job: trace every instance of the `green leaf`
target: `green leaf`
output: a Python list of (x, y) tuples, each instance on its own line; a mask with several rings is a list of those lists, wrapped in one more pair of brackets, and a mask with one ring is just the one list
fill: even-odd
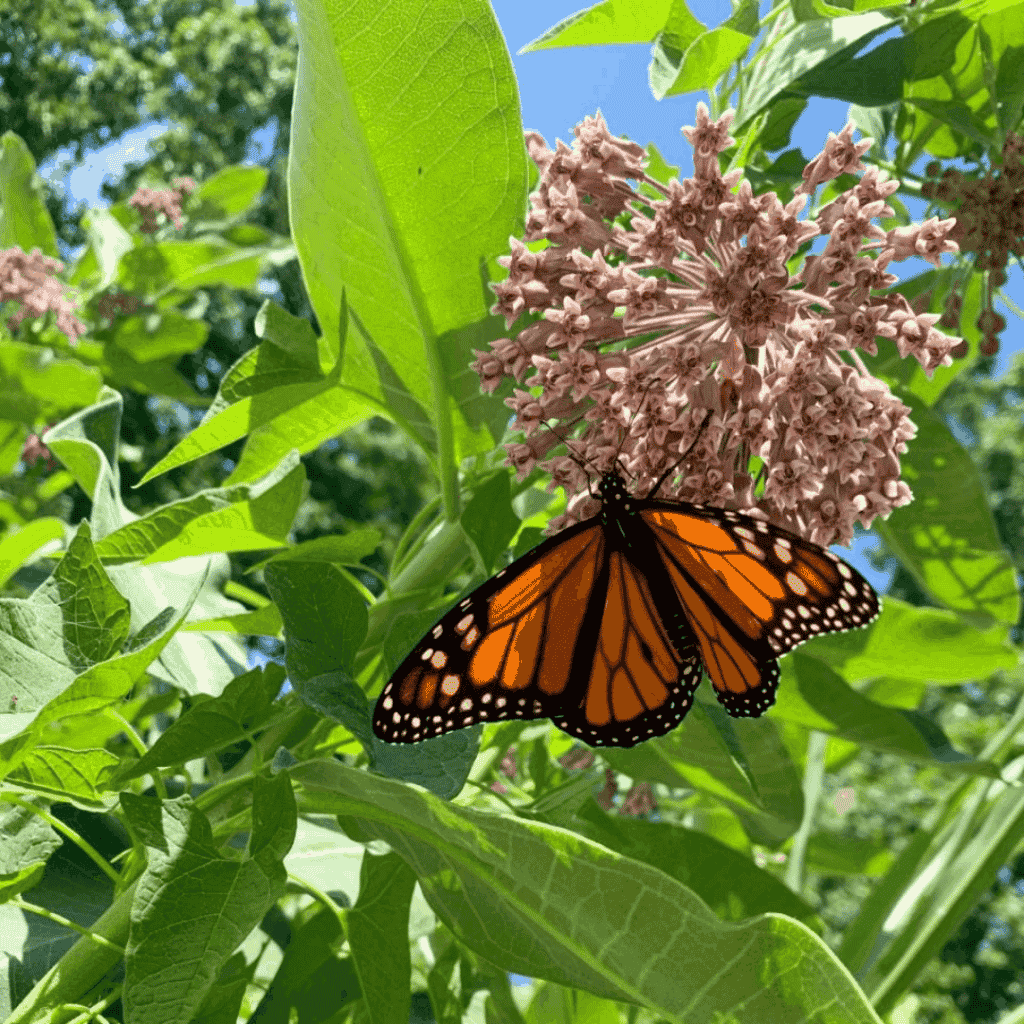
[(46, 206), (34, 159), (24, 141), (13, 132), (7, 131), (0, 139), (0, 249), (18, 247), (29, 254), (36, 246), (47, 256), (60, 259), (55, 229)]
[(281, 862), (295, 835), (295, 804), (287, 774), (267, 782), (256, 778), (253, 789), (253, 828), (244, 858), (229, 857), (214, 845), (209, 821), (186, 797), (164, 803), (125, 792), (120, 798), (131, 829), (147, 848), (146, 867), (134, 893), (129, 941), (125, 953), (124, 1003), (126, 1015), (137, 1020), (140, 1015), (154, 1020), (154, 989), (173, 991), (174, 999), (161, 1003), (160, 1021), (188, 1023), (213, 984), (220, 968), (285, 891), (286, 875)]
[(261, 635), (275, 637), (279, 636), (284, 626), (279, 612), (273, 604), (269, 604), (264, 607), (232, 616), (225, 616), (195, 620), (181, 627), (181, 632), (225, 632), (240, 635)]
[(317, 337), (309, 321), (295, 316), (278, 305), (268, 300), (263, 304), (254, 320), (254, 329), (257, 337), (282, 351), (283, 355), (283, 364), (319, 374), (321, 366)]
[[(655, 99), (661, 99), (668, 95), (678, 95), (712, 88), (732, 64), (741, 59), (753, 41), (752, 36), (723, 25), (702, 34), (687, 47), (671, 81), (666, 87), (660, 74), (658, 87), (654, 89)], [(656, 84), (652, 73), (652, 88)]]
[(467, 503), (460, 519), (461, 525), (478, 552), (488, 575), (493, 573), (500, 557), (506, 550), (522, 523), (511, 507), (511, 488), (508, 473), (502, 470), (476, 489), (473, 496)]
[(821, 70), (828, 61), (842, 62), (852, 57), (875, 37), (892, 26), (892, 22), (881, 14), (869, 13), (830, 20), (817, 20), (797, 25), (789, 12), (785, 11), (776, 18), (776, 34), (769, 43), (756, 53), (743, 72), (745, 79), (741, 102), (737, 111), (735, 126), (738, 130), (783, 92), (801, 91), (796, 84), (805, 74), (815, 69)]
[(273, 471), (254, 483), (207, 489), (187, 498), (161, 506), (110, 534), (98, 544), (97, 551), (106, 564), (117, 564), (140, 560), (145, 565), (214, 552), (259, 550), (285, 545), (297, 510), (306, 490), (306, 472), (293, 452)]
[(368, 617), (364, 599), (337, 567), (328, 564), (279, 562), (268, 566), (265, 572), (266, 585), (284, 620), (286, 643), (286, 665), (293, 684), (297, 686), (304, 680), (340, 669), (350, 672), (354, 658), (366, 635)]
[(114, 799), (107, 792), (112, 777), (121, 761), (116, 755), (102, 748), (81, 748), (62, 746), (51, 743), (39, 743), (27, 750), (17, 765), (6, 775), (5, 782), (44, 795), (50, 799), (68, 802), (87, 810), (108, 810)]
[(192, 406), (204, 406), (208, 400), (198, 394), (176, 369), (177, 357), (146, 363), (136, 361), (127, 353), (111, 345), (105, 348), (102, 365), (104, 379), (111, 385), (121, 389), (129, 389), (140, 393), (164, 396)]
[[(842, 1020), (855, 1024), (879, 1021), (854, 981), (824, 943), (800, 923), (782, 915), (765, 914), (736, 923), (721, 921), (693, 892), (663, 872), (559, 828), (448, 804), (427, 793), (332, 762), (318, 761), (295, 767), (293, 773), (323, 812), (336, 813), (345, 830), (358, 841), (384, 840), (410, 864), (430, 905), (461, 942), (496, 967), (643, 1006), (669, 1019), (713, 1020), (716, 1014), (736, 1021), (781, 1024), (811, 1019), (826, 1006), (842, 1007)], [(600, 900), (579, 900), (580, 892), (601, 892)]]
[(119, 321), (110, 329), (110, 341), (138, 363), (147, 363), (197, 351), (206, 341), (209, 331), (209, 325), (203, 321), (188, 317), (174, 310), (128, 317)]
[(633, 820), (607, 814), (591, 798), (571, 825), (591, 839), (627, 857), (657, 868), (694, 892), (724, 921), (738, 921), (768, 912), (787, 914), (814, 929), (819, 925), (816, 912), (772, 874), (757, 867), (748, 856), (699, 831), (664, 822)]
[(986, 146), (989, 144), (991, 133), (983, 120), (970, 108), (965, 103), (949, 100), (941, 101), (917, 95), (907, 96), (907, 101), (941, 122), (948, 125), (956, 131)]
[(200, 184), (187, 200), (187, 212), (195, 218), (212, 219), (226, 219), (239, 215), (253, 205), (265, 188), (268, 175), (267, 168), (236, 165), (224, 168)]
[(140, 485), (159, 475), (216, 450), (248, 434), (249, 438), (244, 454), (228, 480), (232, 483), (257, 478), (275, 467), (291, 448), (306, 453), (364, 418), (369, 410), (380, 407), (339, 384), (340, 369), (336, 367), (329, 376), (322, 375), (309, 350), (282, 344), (269, 338), (243, 355), (225, 374), (218, 394), (199, 427), (194, 430), (143, 476)]
[(51, 855), (62, 843), (62, 839), (46, 821), (30, 807), (21, 806), (10, 803), (2, 803), (0, 810), (0, 903), (6, 902), (37, 884), (41, 878), (46, 863)]
[(851, 689), (827, 664), (801, 649), (786, 660), (783, 683), (779, 691), (778, 715), (790, 722), (838, 736), (862, 746), (895, 754), (904, 759), (921, 762), (935, 762), (971, 774), (998, 774), (997, 769), (985, 762), (980, 762), (955, 749), (940, 728), (916, 712), (882, 705)]
[(56, 357), (51, 349), (7, 339), (0, 348), (0, 392), (3, 396), (5, 417), (33, 427), (40, 420), (50, 419), (94, 402), (104, 381), (98, 368), (83, 365), (79, 360)]
[(35, 607), (53, 606), (59, 609), (65, 623), (64, 646), (68, 664), (78, 671), (109, 658), (120, 649), (129, 632), (130, 613), (128, 604), (112, 584), (101, 565), (91, 538), (91, 532), (88, 522), (83, 521), (52, 575), (34, 592), (29, 601)]
[(134, 242), (131, 235), (107, 209), (93, 208), (83, 215), (82, 224), (89, 241), (89, 246), (75, 266), (70, 278), (73, 283), (80, 284), (91, 279), (96, 290), (108, 289), (117, 279), (121, 260), (126, 253), (133, 248)]
[(266, 561), (250, 567), (249, 572), (262, 568), (269, 564), (280, 562), (325, 562), (351, 566), (357, 566), (362, 559), (372, 554), (381, 544), (381, 533), (377, 530), (372, 528), (356, 529), (344, 535), (332, 535), (319, 537), (295, 545), (270, 557)]
[(908, 453), (901, 456), (902, 477), (916, 493), (913, 503), (897, 510), (876, 527), (882, 539), (926, 591), (945, 607), (976, 616), (981, 625), (997, 622), (1015, 624), (1019, 618), (1020, 604), (1014, 568), (1001, 544), (978, 471), (967, 452), (953, 436), (945, 422), (912, 394), (901, 394), (920, 432), (910, 443)]
[(32, 521), (19, 528), (10, 528), (0, 542), (0, 587), (1, 589), (21, 566), (33, 560), (33, 556), (42, 549), (56, 541), (63, 541), (65, 526), (64, 522), (54, 517), (43, 517)]
[(280, 965), (252, 1016), (265, 1024), (288, 1024), (292, 1020), (319, 1020), (326, 1006), (334, 1014), (362, 996), (352, 957), (341, 957), (336, 950), (345, 939), (342, 924), (337, 913), (318, 901), (309, 907), (299, 911), (290, 923), (288, 939)]
[(188, 241), (168, 241), (139, 246), (125, 253), (120, 263), (120, 282), (122, 287), (142, 297), (151, 298), (173, 288), (188, 291), (207, 286), (219, 285), (250, 290), (254, 289), (260, 274), (262, 262), (271, 254), (263, 248), (240, 248), (213, 237)]
[(648, 43), (655, 39), (658, 33), (670, 22), (675, 33), (683, 30), (681, 23), (688, 20), (703, 29), (703, 25), (694, 18), (683, 0), (606, 0), (567, 17), (521, 49), (520, 53), (555, 47), (620, 45), (626, 43)]
[(285, 680), (285, 672), (279, 665), (269, 663), (261, 668), (255, 668), (231, 681), (218, 697), (199, 702), (184, 713), (163, 732), (141, 759), (128, 763), (119, 774), (115, 784), (121, 789), (130, 780), (157, 769), (183, 764), (193, 759), (203, 757), (238, 741), (249, 738), (269, 717), (273, 703)]
[[(346, 347), (339, 381), (373, 401), (385, 393), (366, 339), (371, 338), (414, 400), (434, 418), (449, 414), (437, 401), (440, 338), (485, 317), (493, 300), (480, 285), (481, 266), (506, 248), (509, 234), (521, 234), (526, 205), (527, 164), (512, 64), (497, 22), (488, 4), (442, 5), (420, 0), (391, 9), (386, 31), (374, 30), (374, 17), (367, 7), (336, 8), (311, 0), (297, 4), (301, 59), (296, 77), (291, 150), (302, 158), (290, 160), (288, 183), (291, 224), (308, 291), (326, 340), (333, 346), (338, 335), (341, 288), (366, 327), (366, 337), (353, 335)], [(472, 125), (472, 157), (468, 158), (466, 125)]]
[[(71, 471), (92, 503), (90, 525), (94, 536), (102, 539), (134, 518), (120, 500), (117, 467), (122, 401), (119, 393), (104, 387), (99, 402), (55, 426), (45, 434), (45, 441)], [(230, 566), (225, 555), (215, 554), (152, 567), (108, 567), (107, 574), (131, 605), (133, 629), (137, 631), (163, 613), (170, 603), (180, 608), (191, 608), (195, 619), (205, 619), (244, 611), (242, 605), (224, 598), (220, 590), (230, 578)], [(200, 679), (206, 692), (218, 692), (237, 672), (237, 666), (246, 664), (245, 647), (241, 642), (222, 634), (215, 642), (199, 633), (175, 635), (160, 653), (157, 661), (146, 666), (149, 674), (194, 693)]]
[[(1016, 664), (1016, 653), (1008, 641), (1007, 630), (1004, 624), (981, 628), (972, 625), (961, 616), (941, 609), (913, 606), (886, 595), (878, 619), (867, 629), (818, 637), (801, 649), (826, 663), (848, 681), (865, 680), (894, 674), (902, 679), (926, 681), (937, 685), (953, 685), (988, 676), (997, 671), (1009, 669)], [(782, 661), (784, 671), (788, 662)]]
[(375, 857), (368, 852), (363, 859), (360, 877), (358, 901), (348, 912), (346, 930), (352, 957), (365, 1002), (367, 1019), (373, 1024), (389, 1024), (409, 1021), (411, 969), (408, 932), (411, 901), (417, 877), (397, 852)]

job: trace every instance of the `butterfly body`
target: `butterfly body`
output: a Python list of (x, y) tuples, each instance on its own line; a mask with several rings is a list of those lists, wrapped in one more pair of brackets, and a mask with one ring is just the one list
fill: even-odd
[(779, 677), (777, 657), (814, 635), (867, 624), (878, 614), (878, 597), (862, 577), (831, 553), (752, 516), (679, 502), (631, 496), (619, 475), (610, 472), (599, 482), (600, 513), (551, 537), (495, 575), (445, 614), (396, 670), (380, 695), (373, 717), (374, 734), (389, 742), (416, 742), (479, 722), (547, 717), (569, 734), (593, 746), (629, 746), (672, 730), (688, 712), (704, 667), (720, 701), (732, 716), (759, 716), (773, 703)]

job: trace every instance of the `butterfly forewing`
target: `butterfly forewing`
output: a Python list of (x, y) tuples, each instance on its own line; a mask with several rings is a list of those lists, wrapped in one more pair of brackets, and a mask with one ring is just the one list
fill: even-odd
[(379, 697), (372, 724), (377, 736), (391, 742), (415, 742), (482, 721), (551, 717), (560, 707), (572, 666), (580, 658), (579, 646), (593, 645), (594, 636), (574, 627), (586, 616), (587, 600), (603, 559), (603, 534), (597, 521), (576, 526), (542, 543), (478, 588), (446, 614), (398, 667)]

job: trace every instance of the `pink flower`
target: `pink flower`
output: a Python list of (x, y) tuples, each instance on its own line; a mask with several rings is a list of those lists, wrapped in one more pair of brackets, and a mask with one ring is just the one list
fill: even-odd
[[(892, 338), (900, 354), (916, 358), (928, 373), (949, 362), (956, 341), (935, 329), (933, 315), (914, 313), (901, 296), (887, 291), (896, 279), (886, 267), (912, 254), (934, 259), (954, 248), (949, 219), (885, 233), (874, 221), (893, 213), (885, 202), (899, 184), (872, 170), (810, 220), (797, 219), (817, 185), (858, 169), (870, 141), (853, 142), (850, 124), (806, 168), (799, 195), (785, 206), (772, 191), (758, 196), (737, 172), (722, 175), (717, 155), (730, 145), (728, 114), (713, 122), (701, 103), (696, 126), (683, 131), (696, 149), (694, 177), (665, 185), (644, 174), (640, 147), (611, 135), (601, 117), (585, 119), (571, 148), (560, 142), (554, 152), (533, 132), (526, 143), (542, 175), (532, 199), (525, 240), (548, 243), (535, 253), (513, 239), (507, 280), (496, 287), (496, 311), (511, 325), (525, 312), (535, 317), (515, 338), (498, 340), (474, 362), (485, 390), (493, 392), (507, 377), (521, 385), (507, 401), (528, 441), (508, 446), (509, 460), (522, 478), (540, 464), (569, 495), (568, 513), (549, 524), (549, 533), (597, 512), (590, 475), (610, 469), (618, 458), (642, 496), (677, 462), (710, 412), (701, 440), (658, 495), (746, 511), (822, 544), (851, 541), (855, 521), (866, 525), (910, 500), (909, 489), (898, 481), (899, 458), (914, 430), (906, 408), (865, 368), (857, 349), (874, 353), (877, 335)], [(820, 234), (828, 235), (824, 248), (791, 274), (789, 268), (802, 244)], [(556, 450), (565, 443), (586, 470)]]
[(55, 275), (64, 270), (64, 265), (58, 260), (46, 256), (36, 247), (29, 255), (17, 247), (0, 251), (0, 303), (15, 302), (22, 306), (7, 320), (10, 330), (17, 330), (26, 319), (41, 317), (52, 311), (57, 328), (75, 345), (87, 326), (75, 316), (75, 305), (68, 296), (69, 288)]

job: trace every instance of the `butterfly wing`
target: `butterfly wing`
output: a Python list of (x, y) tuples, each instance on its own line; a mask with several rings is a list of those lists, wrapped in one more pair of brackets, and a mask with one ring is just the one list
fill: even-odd
[(654, 501), (645, 503), (639, 515), (654, 533), (659, 553), (697, 641), (701, 657), (721, 703), (732, 716), (759, 716), (773, 704), (779, 678), (778, 657), (816, 635), (861, 627), (871, 622), (879, 613), (878, 595), (860, 574), (829, 551), (764, 521), (739, 513), (700, 506)]
[[(479, 722), (549, 717), (562, 729), (592, 745), (628, 746), (673, 729), (685, 714), (700, 677), (699, 652), (685, 615), (666, 580), (653, 587), (644, 571), (620, 545), (609, 544), (606, 525), (591, 519), (546, 541), (496, 575), (449, 611), (404, 660), (380, 694), (373, 717), (374, 734), (388, 742), (415, 742)], [(653, 539), (648, 538), (646, 550), (654, 557)]]
[(416, 742), (479, 722), (547, 717), (555, 712), (569, 680), (570, 669), (585, 631), (580, 628), (587, 615), (589, 599), (602, 562), (604, 549), (601, 524), (583, 523), (547, 540), (492, 577), (444, 615), (400, 665), (380, 694), (373, 717), (374, 734), (389, 742)]

